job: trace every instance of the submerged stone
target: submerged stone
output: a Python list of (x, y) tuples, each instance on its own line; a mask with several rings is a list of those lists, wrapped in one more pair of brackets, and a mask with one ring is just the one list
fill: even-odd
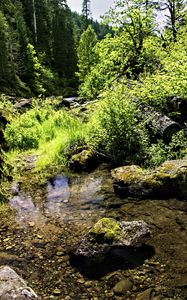
[(0, 299), (3, 300), (13, 300), (11, 299), (20, 300), (26, 300), (30, 299), (32, 300), (39, 299), (37, 295), (35, 293), (31, 288), (27, 286), (26, 282), (12, 269), (8, 266), (2, 266), (4, 267), (0, 267)]
[(123, 197), (127, 197), (129, 196), (141, 198), (176, 198), (183, 199), (187, 197), (187, 159), (178, 159), (178, 160), (165, 161), (162, 165), (151, 171), (145, 170), (136, 165), (120, 167), (112, 170), (111, 175), (112, 173), (113, 183), (114, 189), (117, 194)]

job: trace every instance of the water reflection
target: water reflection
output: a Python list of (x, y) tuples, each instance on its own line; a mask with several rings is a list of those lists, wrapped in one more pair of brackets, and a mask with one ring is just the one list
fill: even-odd
[(70, 184), (68, 178), (62, 175), (57, 175), (54, 179), (49, 181), (47, 187), (47, 198), (44, 204), (44, 210), (46, 215), (55, 216), (63, 220), (84, 220), (90, 217), (93, 212), (93, 204), (94, 204), (103, 200), (104, 196), (102, 193), (102, 185), (103, 179), (102, 177), (96, 178), (92, 175), (77, 177), (73, 178)]
[(21, 224), (24, 225), (30, 222), (33, 222), (38, 224), (39, 225), (45, 224), (46, 221), (43, 215), (37, 206), (35, 206), (31, 197), (31, 196), (24, 194), (20, 194), (15, 196), (10, 200), (10, 206), (16, 209), (17, 214), (16, 215), (16, 221)]
[(64, 176), (60, 175), (57, 175), (55, 179), (48, 182), (47, 189), (47, 199), (48, 201), (59, 202), (68, 202), (68, 201), (70, 194), (68, 183), (68, 178)]
[(31, 221), (39, 223), (49, 221), (49, 219), (56, 219), (62, 223), (65, 221), (71, 221), (79, 223), (89, 220), (91, 222), (99, 217), (102, 217), (105, 212), (105, 208), (103, 208), (101, 204), (108, 196), (109, 185), (107, 181), (108, 179), (108, 174), (106, 175), (95, 173), (71, 177), (71, 180), (67, 177), (63, 175), (58, 175), (54, 178), (49, 180), (46, 187), (43, 191), (35, 190), (29, 195), (21, 193), (13, 197), (10, 201), (10, 205), (14, 207), (17, 211), (17, 221), (20, 223), (27, 223)]

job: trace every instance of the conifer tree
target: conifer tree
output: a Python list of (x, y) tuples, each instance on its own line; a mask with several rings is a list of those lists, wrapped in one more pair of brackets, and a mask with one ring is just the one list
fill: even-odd
[(82, 7), (82, 13), (83, 19), (84, 29), (86, 30), (89, 24), (89, 20), (91, 17), (90, 2), (92, 1), (88, 0), (83, 0)]

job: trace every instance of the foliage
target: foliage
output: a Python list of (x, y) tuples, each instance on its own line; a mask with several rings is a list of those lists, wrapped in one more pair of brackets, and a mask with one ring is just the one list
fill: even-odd
[(115, 163), (123, 162), (124, 163), (131, 163), (140, 162), (143, 158), (145, 154), (144, 151), (146, 147), (147, 143), (147, 136), (146, 131), (142, 123), (138, 123), (137, 117), (137, 111), (133, 103), (132, 98), (127, 89), (122, 85), (118, 85), (113, 88), (113, 90), (110, 90), (106, 93), (104, 98), (100, 105), (97, 109), (97, 115), (93, 117), (95, 123), (92, 127), (92, 137), (98, 149), (103, 149), (106, 153), (113, 161)]
[(172, 141), (168, 144), (166, 146), (162, 140), (158, 140), (157, 142), (150, 145), (147, 149), (148, 156), (146, 161), (145, 162), (145, 166), (153, 168), (154, 167), (158, 166), (167, 160), (178, 159), (183, 158), (187, 153), (187, 138), (186, 133), (182, 130), (176, 134), (172, 137)]
[(186, 45), (187, 45), (186, 33), (187, 27), (181, 29), (180, 33), (180, 37), (176, 43), (170, 46), (169, 51), (162, 51), (161, 60), (162, 64), (160, 68), (155, 71), (154, 74), (142, 74), (140, 82), (136, 82), (134, 88), (134, 94), (142, 101), (147, 102), (152, 105), (160, 109), (162, 109), (167, 106), (168, 96), (173, 95), (177, 95), (183, 98), (187, 98), (187, 79), (187, 49)]
[(1, 41), (0, 48), (0, 90), (9, 93), (16, 93), (21, 96), (34, 94), (37, 95), (42, 93), (49, 94), (53, 94), (58, 93), (62, 94), (64, 89), (69, 86), (76, 89), (76, 80), (75, 76), (76, 66), (75, 41), (73, 25), (71, 12), (67, 6), (66, 1), (56, 0), (47, 1), (49, 0), (34, 1), (33, 7), (33, 0), (18, 0), (12, 1), (8, 0), (0, 3), (0, 37)]
[[(93, 66), (95, 65), (97, 58), (96, 54), (94, 50), (94, 46), (95, 46), (97, 42), (97, 38), (95, 33), (91, 25), (89, 25), (87, 29), (81, 36), (78, 47), (77, 51), (78, 61), (78, 70), (77, 75), (81, 84), (84, 81), (86, 77), (90, 73)], [(93, 94), (92, 83), (93, 82), (89, 82), (89, 88), (91, 92), (91, 94)], [(80, 89), (81, 91), (81, 87), (80, 85)]]
[[(36, 102), (32, 109), (13, 119), (10, 124), (7, 125), (5, 132), (5, 136), (7, 143), (11, 150), (17, 152), (35, 149), (41, 158), (38, 163), (41, 169), (47, 165), (60, 163), (65, 164), (66, 160), (65, 149), (69, 146), (83, 141), (86, 134), (86, 129), (84, 124), (79, 120), (73, 117), (64, 110), (56, 111), (48, 105), (41, 106), (41, 103)], [(14, 155), (11, 153), (10, 158)]]

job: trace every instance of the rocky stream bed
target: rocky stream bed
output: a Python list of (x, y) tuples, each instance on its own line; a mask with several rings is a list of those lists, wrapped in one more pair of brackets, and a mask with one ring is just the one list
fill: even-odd
[[(114, 195), (110, 173), (104, 166), (102, 166), (89, 174), (85, 173), (80, 175), (72, 174), (60, 174), (53, 179), (49, 180), (47, 185), (33, 185), (29, 180), (20, 184), (19, 191), (15, 192), (9, 204), (13, 211), (2, 214), (0, 222), (0, 265), (8, 265), (20, 275), (36, 293), (40, 299), (74, 300), (83, 299), (88, 300), (121, 299), (152, 300), (187, 299), (187, 207), (187, 201), (174, 199), (166, 200), (135, 200), (131, 198), (121, 199)], [(91, 227), (102, 217), (111, 217), (121, 221), (143, 220), (150, 226), (151, 237), (140, 254), (138, 250), (136, 258), (129, 267), (123, 259), (123, 251), (119, 251), (115, 256), (109, 255), (106, 260), (94, 269), (89, 266), (81, 267), (81, 262), (71, 259), (71, 253)]]

